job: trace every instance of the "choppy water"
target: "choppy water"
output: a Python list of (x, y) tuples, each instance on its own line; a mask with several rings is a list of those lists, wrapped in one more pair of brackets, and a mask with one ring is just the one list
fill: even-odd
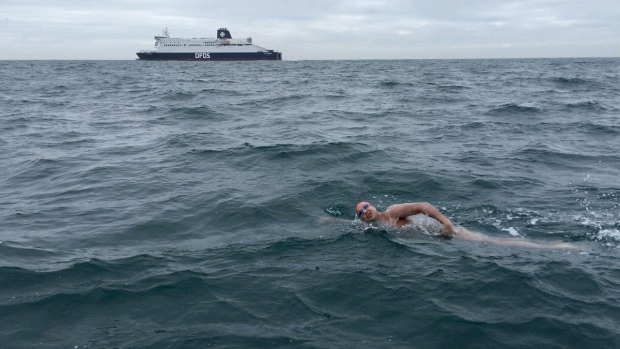
[[(0, 61), (0, 342), (3, 348), (398, 348), (618, 348), (620, 340), (620, 59), (552, 59), (542, 60), (306, 61), (222, 63), (164, 62)], [(574, 244), (579, 250), (530, 249), (439, 238), (419, 231), (405, 232), (368, 229), (353, 222), (355, 203), (367, 199), (383, 209), (394, 203), (427, 201), (439, 207), (453, 222), (495, 238), (512, 238), (541, 242), (562, 241)]]

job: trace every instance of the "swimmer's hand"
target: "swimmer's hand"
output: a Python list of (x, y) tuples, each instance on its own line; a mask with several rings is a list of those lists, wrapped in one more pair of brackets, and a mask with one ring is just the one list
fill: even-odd
[(445, 238), (452, 238), (454, 233), (454, 228), (451, 222), (447, 222), (443, 224), (442, 233)]
[(320, 217), (317, 221), (318, 224), (326, 224), (334, 221), (332, 217)]

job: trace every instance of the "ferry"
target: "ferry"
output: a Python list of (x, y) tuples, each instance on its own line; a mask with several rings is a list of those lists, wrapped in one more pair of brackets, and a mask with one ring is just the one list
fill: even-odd
[(151, 50), (143, 50), (136, 53), (140, 60), (181, 60), (204, 61), (235, 61), (258, 60), (282, 60), (282, 53), (260, 47), (252, 43), (252, 37), (245, 40), (233, 39), (228, 28), (218, 28), (216, 38), (171, 38), (166, 27), (161, 34), (155, 35), (155, 47)]

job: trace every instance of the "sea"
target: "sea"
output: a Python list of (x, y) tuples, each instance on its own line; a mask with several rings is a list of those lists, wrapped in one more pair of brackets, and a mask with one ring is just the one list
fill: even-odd
[[(379, 60), (244, 62), (53, 61), (0, 61), (0, 348), (620, 348), (620, 58), (569, 58), (561, 59)], [(444, 237), (423, 229), (400, 229), (365, 225), (356, 218), (355, 205), (368, 200), (381, 211), (396, 203), (428, 202), (456, 224), (490, 239), (478, 241)], [(507, 244), (503, 241), (525, 241), (542, 247)], [(557, 242), (571, 248), (551, 248)]]

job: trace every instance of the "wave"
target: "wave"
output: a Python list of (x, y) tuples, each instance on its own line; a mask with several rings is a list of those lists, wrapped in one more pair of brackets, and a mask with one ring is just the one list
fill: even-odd
[(551, 78), (551, 81), (559, 85), (564, 86), (576, 86), (585, 85), (589, 83), (589, 81), (585, 79), (573, 77), (574, 78), (560, 77), (554, 77), (556, 78)]
[(7, 262), (15, 259), (19, 260), (31, 258), (51, 258), (59, 255), (57, 252), (50, 250), (43, 249), (25, 245), (15, 242), (7, 241), (0, 241), (0, 258)]
[[(545, 121), (533, 124), (532, 123), (530, 132), (538, 132), (542, 130), (551, 132), (564, 134), (567, 133), (589, 133), (595, 136), (612, 136), (620, 133), (620, 126), (614, 124), (611, 119), (606, 120), (601, 118), (594, 118), (589, 121), (567, 122), (547, 122)], [(492, 125), (500, 125), (496, 123)], [(500, 126), (505, 127), (505, 124)]]
[(201, 97), (205, 97), (210, 95), (222, 97), (221, 96), (226, 94), (227, 98), (234, 97), (244, 97), (250, 95), (250, 93), (227, 89), (227, 90), (220, 89), (214, 88), (204, 88), (199, 91), (200, 98)]
[(172, 102), (180, 101), (183, 102), (191, 100), (197, 97), (197, 93), (194, 91), (188, 92), (190, 91), (168, 91), (165, 93), (163, 93), (160, 97), (162, 100)]
[(540, 114), (545, 110), (539, 108), (528, 106), (520, 105), (513, 103), (508, 103), (495, 108), (490, 109), (486, 114), (491, 115), (507, 116), (520, 115), (525, 115)]
[[(408, 347), (411, 343), (405, 340), (411, 336), (435, 336), (446, 331), (471, 331), (473, 322), (495, 330), (480, 335), (510, 348), (510, 340), (494, 337), (505, 334), (505, 326), (515, 327), (528, 334), (520, 339), (533, 345), (552, 333), (565, 330), (585, 345), (595, 337), (607, 344), (618, 330), (608, 320), (618, 308), (608, 291), (616, 278), (606, 261), (583, 261), (562, 254), (501, 252), (485, 255), (484, 248), (461, 246), (449, 241), (421, 239), (406, 243), (384, 231), (372, 230), (311, 239), (289, 238), (254, 244), (237, 244), (192, 251), (165, 249), (154, 255), (148, 254), (113, 260), (89, 259), (49, 273), (0, 266), (0, 278), (4, 286), (0, 298), (5, 345), (55, 342), (63, 346), (117, 346), (131, 343), (134, 347), (173, 342), (239, 344), (243, 346), (288, 338), (290, 343), (309, 343), (321, 347), (329, 344), (365, 341), (375, 347), (380, 343)], [(356, 331), (379, 317), (389, 321), (375, 330)], [(50, 334), (67, 327), (79, 329), (73, 337), (58, 338)], [(560, 310), (567, 306), (583, 312), (578, 323)], [(419, 329), (412, 332), (410, 322), (420, 323)], [(25, 320), (33, 317), (41, 320), (34, 324)], [(473, 345), (481, 340), (479, 336), (467, 343)], [(478, 297), (462, 296), (473, 290)], [(386, 342), (386, 330), (394, 340)]]
[(476, 187), (478, 187), (482, 189), (499, 189), (504, 187), (502, 184), (496, 181), (480, 179), (476, 179), (470, 184)]
[(401, 85), (401, 83), (396, 81), (388, 80), (383, 81), (379, 82), (379, 86), (384, 87), (393, 87)]
[(569, 109), (581, 110), (590, 111), (603, 111), (608, 110), (607, 108), (600, 103), (596, 101), (583, 101), (585, 102), (570, 103), (566, 104), (566, 108)]
[(579, 164), (582, 166), (589, 163), (593, 164), (599, 161), (607, 163), (618, 161), (618, 156), (613, 155), (569, 152), (549, 149), (533, 148), (527, 148), (519, 150), (514, 153), (513, 158), (525, 160), (532, 163), (542, 163), (553, 164), (570, 168)]
[(462, 91), (471, 89), (471, 87), (460, 85), (441, 85), (437, 87), (438, 90), (444, 92), (460, 92)]
[(230, 140), (220, 133), (215, 131), (210, 131), (206, 132), (182, 133), (168, 135), (160, 138), (153, 144), (153, 148), (164, 153), (170, 152), (172, 149), (179, 148), (186, 148), (190, 147), (194, 149), (201, 146), (208, 145), (216, 145), (220, 149), (213, 151), (221, 151), (230, 149), (230, 145), (229, 143), (236, 140)]
[(237, 163), (244, 164), (241, 169), (247, 169), (254, 168), (256, 161), (270, 161), (286, 163), (290, 163), (290, 161), (304, 159), (302, 162), (305, 166), (311, 165), (324, 166), (332, 162), (345, 163), (356, 163), (375, 151), (359, 143), (337, 142), (318, 142), (307, 144), (280, 144), (264, 146), (255, 146), (247, 142), (243, 146), (239, 146), (221, 150), (209, 149), (193, 149), (189, 152), (202, 156), (219, 156), (237, 158), (241, 159)]
[(6, 179), (10, 183), (22, 185), (31, 185), (43, 179), (49, 178), (53, 176), (58, 175), (65, 171), (69, 165), (68, 162), (60, 159), (43, 158), (33, 159), (25, 158), (19, 167), (14, 167), (18, 172), (14, 175), (13, 175)]
[(173, 107), (169, 109), (166, 113), (166, 118), (169, 116), (173, 117), (177, 117), (191, 119), (202, 119), (216, 117), (220, 114), (211, 108), (203, 105), (193, 106)]
[(306, 95), (298, 94), (288, 94), (286, 95), (280, 95), (276, 97), (271, 97), (255, 99), (250, 99), (246, 101), (241, 101), (235, 104), (236, 106), (253, 107), (261, 107), (259, 108), (267, 107), (269, 108), (280, 107), (294, 103), (308, 102), (308, 98)]
[(465, 124), (462, 126), (461, 127), (465, 129), (481, 129), (485, 128), (489, 126), (489, 123), (487, 122), (482, 122), (477, 121), (473, 122), (469, 122)]
[(590, 123), (579, 123), (575, 125), (584, 131), (589, 132), (597, 136), (610, 135), (614, 136), (620, 134), (620, 126), (616, 125), (607, 125), (597, 124), (589, 122)]

